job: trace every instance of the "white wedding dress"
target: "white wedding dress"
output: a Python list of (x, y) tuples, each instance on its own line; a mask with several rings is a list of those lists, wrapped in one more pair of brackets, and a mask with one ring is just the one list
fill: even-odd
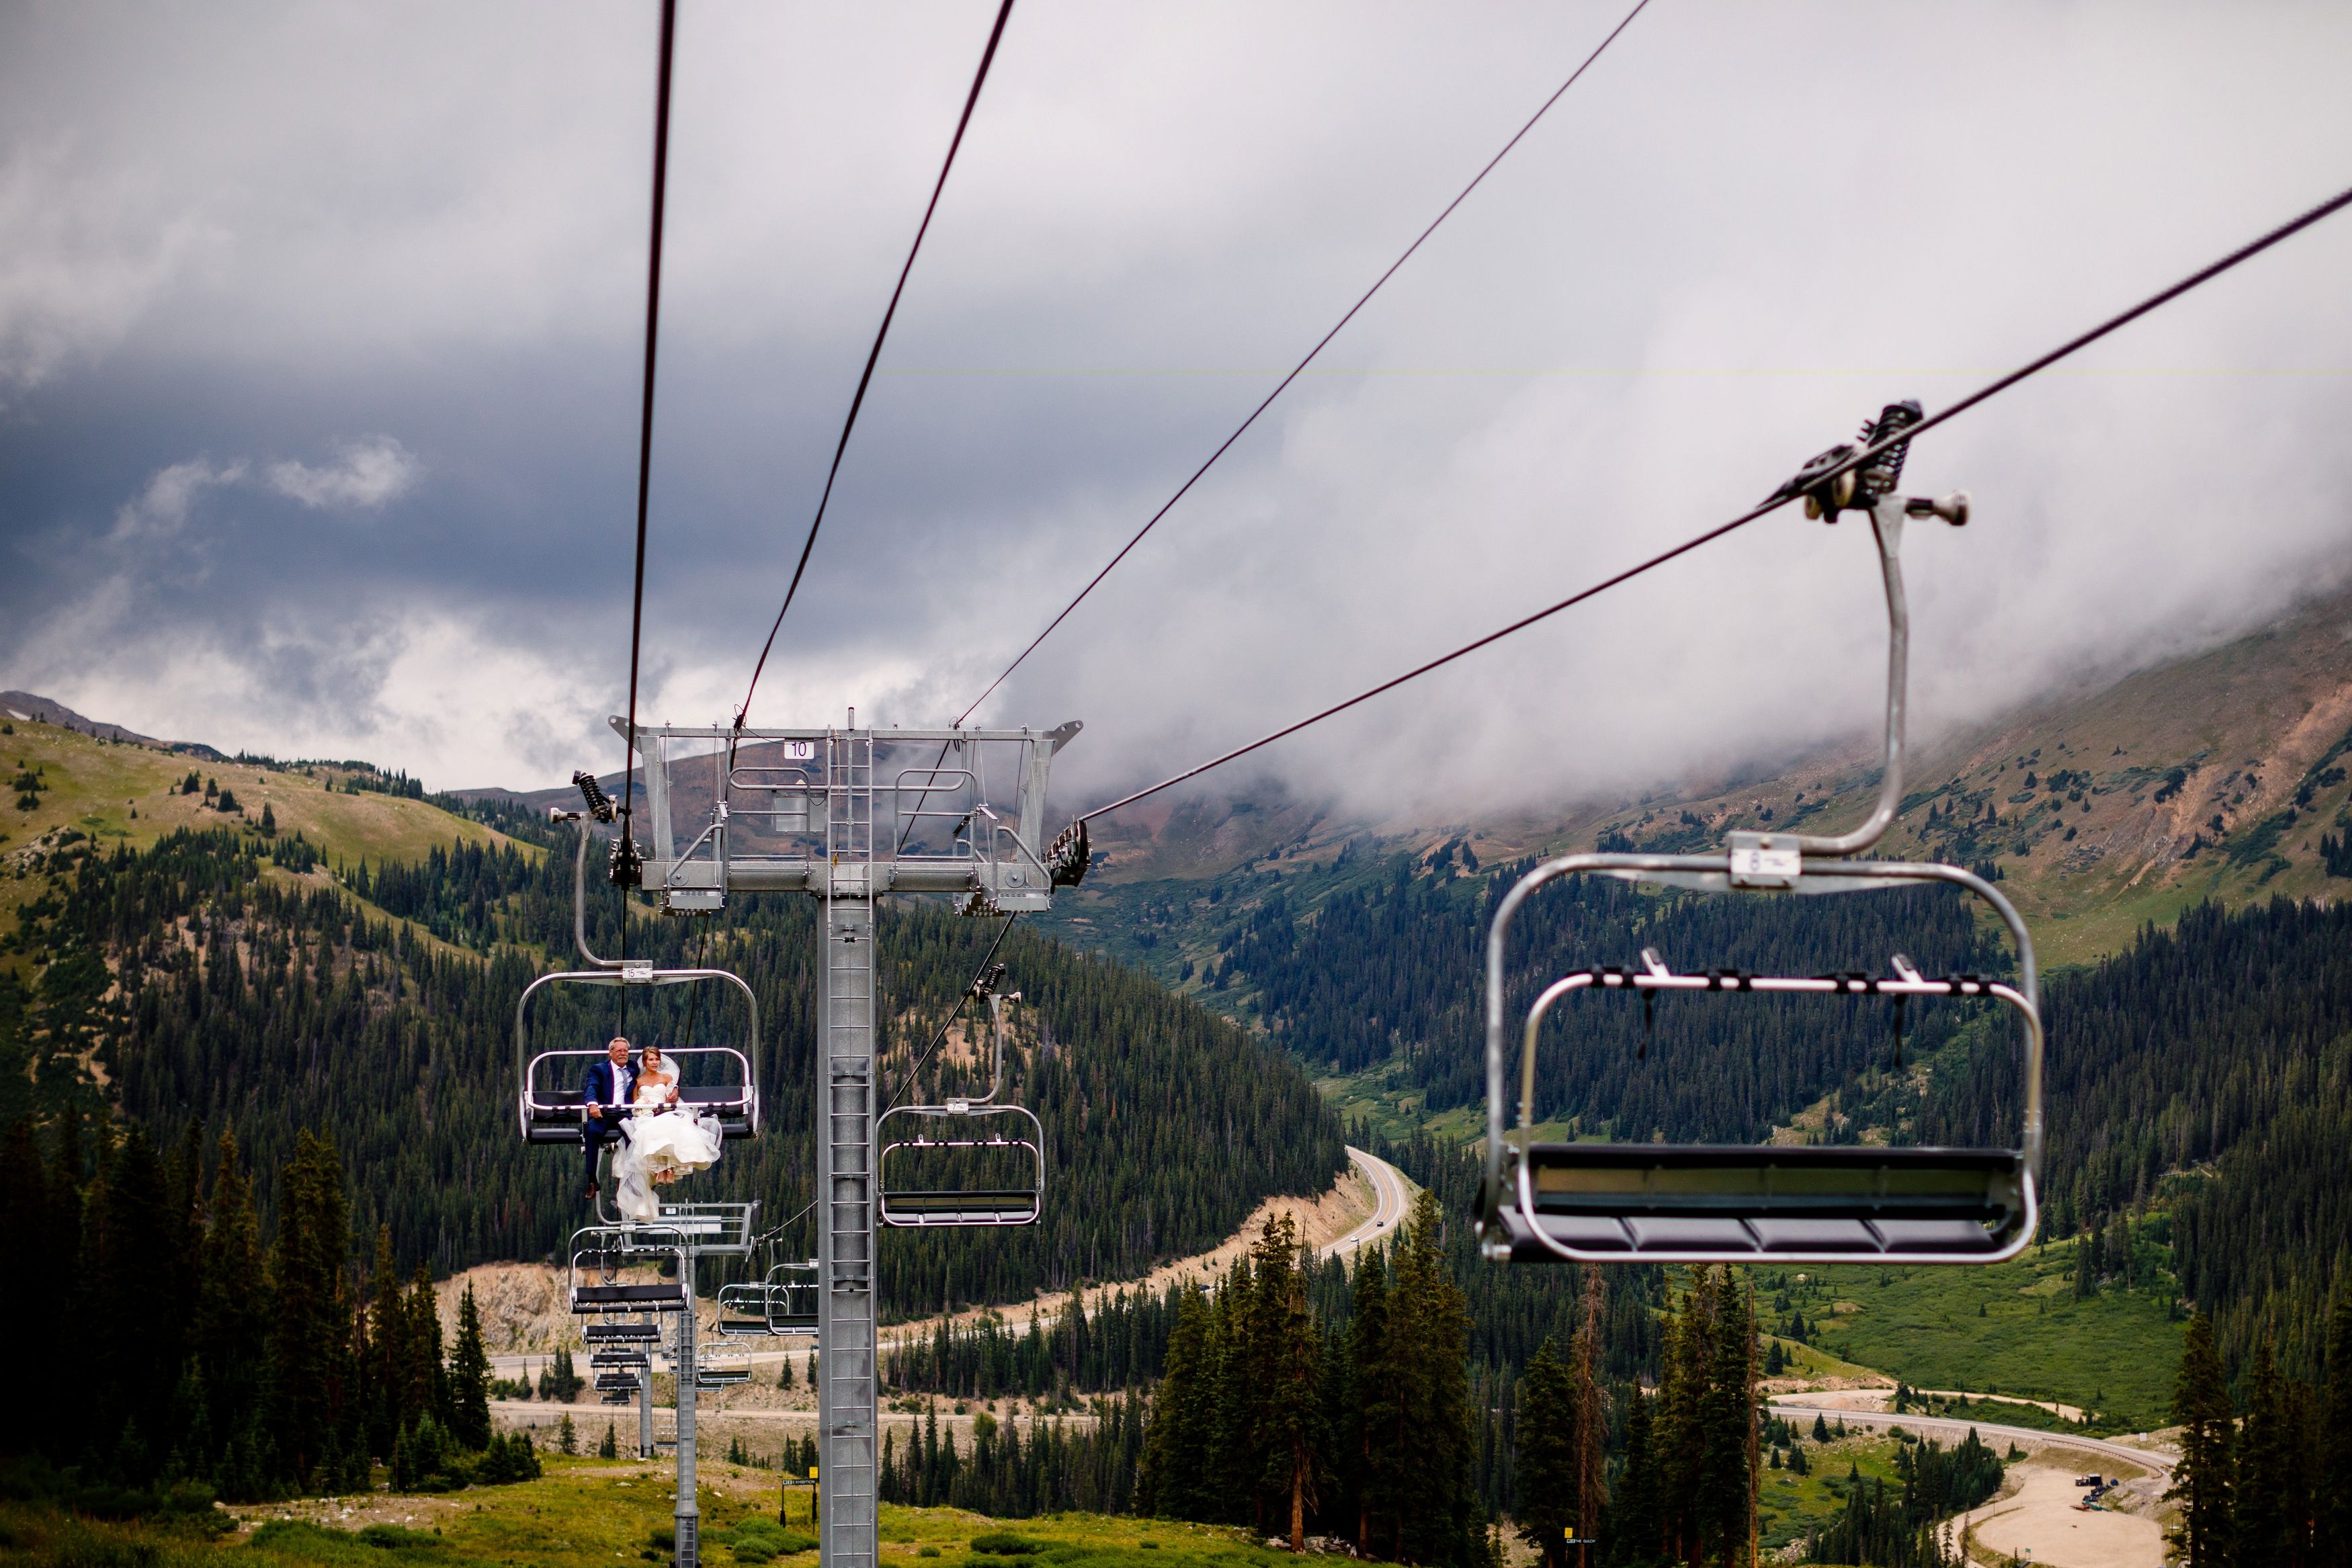
[(714, 1119), (709, 1125), (678, 1107), (668, 1106), (669, 1082), (640, 1080), (633, 1115), (622, 1123), (624, 1134), (615, 1163), (620, 1179), (615, 1201), (623, 1217), (649, 1222), (659, 1218), (659, 1201), (655, 1192), (655, 1178), (667, 1173), (690, 1174), (709, 1168), (720, 1158), (720, 1143)]

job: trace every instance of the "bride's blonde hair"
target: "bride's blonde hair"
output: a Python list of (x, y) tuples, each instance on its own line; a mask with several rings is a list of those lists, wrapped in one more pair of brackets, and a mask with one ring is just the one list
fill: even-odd
[(649, 1043), (640, 1050), (640, 1071), (650, 1063), (657, 1063), (667, 1061), (659, 1046)]

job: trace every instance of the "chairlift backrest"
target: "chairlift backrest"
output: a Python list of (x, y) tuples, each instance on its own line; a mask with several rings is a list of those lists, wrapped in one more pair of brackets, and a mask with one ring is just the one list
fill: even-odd
[[(1672, 1262), (1772, 1261), (1998, 1262), (2017, 1256), (2034, 1238), (2042, 1145), (2043, 1041), (2032, 944), (2017, 910), (1982, 877), (1955, 865), (1852, 858), (1873, 846), (1895, 819), (1903, 797), (1908, 625), (1898, 550), (1906, 517), (1932, 515), (1964, 523), (1966, 497), (1929, 502), (1882, 493), (1829, 498), (1830, 520), (1845, 502), (1868, 509), (1881, 563), (1891, 630), (1885, 737), (1877, 803), (1863, 825), (1839, 836), (1734, 831), (1718, 854), (1584, 853), (1553, 858), (1529, 872), (1496, 905), (1486, 951), (1486, 1171), (1477, 1221), (1482, 1250), (1490, 1260)], [(1538, 1037), (1547, 1013), (1560, 998), (1591, 989), (1641, 995), (1707, 990), (1750, 995), (1979, 998), (2001, 1004), (2020, 1020), (2025, 1051), (2022, 1129), (2018, 1146), (1996, 1149), (1705, 1145), (1536, 1141)], [(1553, 881), (1587, 873), (1711, 893), (1843, 894), (1942, 883), (1959, 887), (1990, 904), (2016, 945), (2019, 971), (2013, 985), (1971, 976), (1927, 977), (1897, 954), (1885, 976), (1771, 977), (1731, 972), (1676, 973), (1652, 949), (1639, 967), (1580, 969), (1552, 981), (1531, 1003), (1522, 1027), (1517, 1124), (1507, 1131), (1508, 935), (1531, 894)], [(1898, 434), (1916, 405), (1891, 405), (1878, 429)], [(1900, 470), (1901, 447), (1872, 479), (1890, 493)]]
[[(761, 1105), (754, 1062), (759, 1035), (759, 1006), (750, 985), (730, 971), (712, 968), (662, 970), (635, 962), (615, 969), (558, 972), (535, 978), (518, 999), (515, 1025), (519, 1126), (527, 1143), (577, 1145), (587, 1116), (577, 1078), (594, 1061), (605, 1058), (605, 1047), (564, 1048), (530, 1052), (529, 1040), (529, 1005), (533, 996), (548, 986), (666, 987), (707, 981), (733, 987), (744, 999), (749, 1021), (740, 1044), (711, 1046), (656, 1044), (678, 1071), (680, 1110), (716, 1119), (723, 1139), (737, 1140), (756, 1136), (761, 1127)], [(723, 1082), (707, 1084), (690, 1082), (697, 1065), (714, 1070)]]

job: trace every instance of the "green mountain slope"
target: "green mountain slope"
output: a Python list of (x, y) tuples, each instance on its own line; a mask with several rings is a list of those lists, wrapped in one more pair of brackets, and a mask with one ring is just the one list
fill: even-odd
[[(570, 945), (572, 856), (460, 841), (409, 866), (352, 871), (348, 886), (273, 868), (256, 836), (226, 828), (173, 834), (145, 852), (79, 841), (40, 860), (18, 945), (37, 968), (32, 988), (0, 975), (0, 1120), (104, 1094), (169, 1143), (193, 1123), (235, 1134), (265, 1177), (287, 1158), (299, 1128), (325, 1132), (354, 1175), (354, 1232), (390, 1226), (398, 1255), (449, 1270), (484, 1260), (549, 1255), (584, 1216), (576, 1152), (523, 1145), (513, 1131), (513, 1009), (521, 988)], [(1013, 1076), (1019, 1095), (1045, 1123), (1049, 1163), (1047, 1222), (1030, 1228), (886, 1236), (879, 1261), (883, 1299), (898, 1311), (1028, 1298), (1081, 1279), (1125, 1278), (1223, 1240), (1265, 1197), (1325, 1190), (1343, 1164), (1339, 1125), (1298, 1072), (1233, 1026), (1137, 976), (1016, 927), (999, 954), (1027, 997)], [(814, 916), (804, 900), (751, 900), (704, 926), (637, 915), (628, 949), (675, 967), (696, 958), (744, 974), (760, 998), (758, 1052), (770, 1132), (731, 1149), (699, 1193), (762, 1201), (771, 1223), (802, 1209), (812, 1174)], [(922, 908), (885, 915), (880, 939), (886, 1082), (895, 1082), (968, 983), (997, 926)], [(700, 1014), (676, 990), (632, 1001), (631, 1032), (676, 1044), (742, 1027), (717, 1008)], [(554, 992), (535, 1025), (541, 1041), (593, 1042), (618, 1025), (614, 990), (585, 1004)], [(952, 1050), (925, 1073), (925, 1098), (971, 1085), (976, 1064)], [(590, 940), (602, 952), (619, 947), (618, 896), (593, 897)], [(814, 1250), (805, 1220), (782, 1244)]]

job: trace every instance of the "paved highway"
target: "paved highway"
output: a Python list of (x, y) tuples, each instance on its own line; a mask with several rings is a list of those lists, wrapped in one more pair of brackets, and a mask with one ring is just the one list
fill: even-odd
[(1411, 1183), (1391, 1165), (1351, 1145), (1345, 1151), (1370, 1186), (1375, 1197), (1375, 1210), (1362, 1224), (1322, 1250), (1323, 1257), (1351, 1256), (1367, 1242), (1383, 1239), (1396, 1233), (1409, 1211), (1413, 1189)]

